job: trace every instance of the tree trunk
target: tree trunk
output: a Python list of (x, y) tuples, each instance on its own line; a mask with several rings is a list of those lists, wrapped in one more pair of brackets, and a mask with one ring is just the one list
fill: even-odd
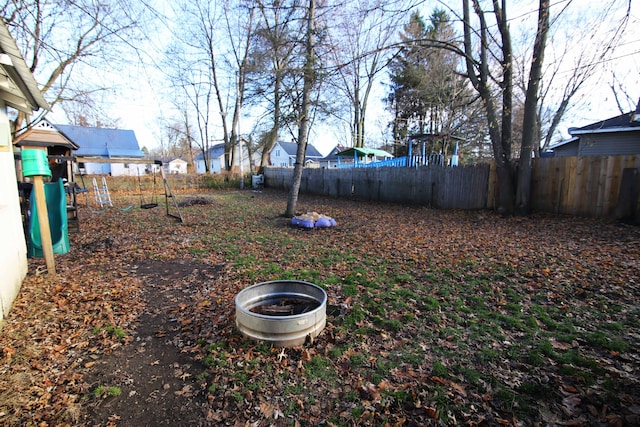
[(298, 132), (298, 143), (292, 183), (287, 203), (285, 217), (293, 217), (295, 213), (304, 165), (306, 151), (309, 121), (310, 105), (310, 96), (314, 81), (314, 46), (315, 42), (314, 38), (315, 28), (315, 0), (309, 0), (309, 5), (307, 21), (306, 52), (306, 56), (304, 70), (304, 78), (302, 100), (302, 109)]
[(498, 212), (504, 215), (509, 215), (513, 213), (515, 197), (515, 189), (511, 164), (511, 134), (512, 74), (511, 42), (505, 12), (496, 0), (493, 1), (496, 18), (503, 42), (502, 51), (503, 55), (502, 62), (503, 81), (501, 82), (502, 94), (502, 113), (501, 120), (497, 119), (499, 109), (495, 104), (490, 84), (490, 77), (488, 53), (488, 41), (489, 37), (488, 26), (478, 0), (473, 0), (474, 9), (480, 21), (480, 51), (478, 60), (473, 59), (471, 36), (471, 24), (469, 0), (463, 0), (464, 44), (465, 59), (468, 76), (472, 84), (479, 94), (485, 107), (492, 146), (498, 181)]
[(537, 109), (539, 84), (542, 76), (542, 69), (546, 40), (549, 27), (549, 0), (540, 0), (539, 7), (538, 28), (534, 45), (531, 69), (526, 93), (523, 122), (523, 132), (517, 183), (515, 214), (520, 215), (529, 215), (531, 208), (531, 191), (532, 157), (533, 143), (536, 136)]

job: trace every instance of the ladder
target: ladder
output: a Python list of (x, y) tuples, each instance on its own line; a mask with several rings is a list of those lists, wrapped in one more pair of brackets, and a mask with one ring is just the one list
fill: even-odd
[(95, 176), (92, 180), (95, 200), (96, 204), (99, 204), (100, 207), (108, 206), (113, 207), (105, 177), (103, 176), (101, 180), (103, 186), (99, 188)]

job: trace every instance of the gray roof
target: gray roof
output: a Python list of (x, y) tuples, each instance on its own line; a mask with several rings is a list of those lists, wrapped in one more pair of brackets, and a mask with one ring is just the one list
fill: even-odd
[(0, 96), (10, 106), (28, 114), (39, 109), (49, 109), (49, 105), (44, 98), (33, 76), (16, 44), (15, 40), (11, 35), (5, 23), (0, 18), (0, 54), (4, 55), (3, 61), (0, 64), (0, 75), (6, 79), (7, 84), (0, 87)]
[(587, 133), (606, 132), (615, 132), (633, 130), (638, 130), (640, 127), (640, 121), (634, 119), (634, 115), (636, 112), (634, 111), (607, 119), (585, 126), (578, 128), (573, 128), (569, 129), (569, 134), (574, 135)]
[[(279, 141), (278, 143), (285, 151), (289, 156), (296, 156), (298, 144), (293, 142), (285, 142)], [(308, 159), (322, 159), (323, 157), (321, 153), (311, 144), (307, 144), (305, 156)]]
[(126, 130), (106, 128), (76, 126), (70, 125), (54, 125), (62, 134), (79, 146), (75, 155), (81, 157), (107, 157), (105, 158), (118, 157), (141, 158), (145, 155), (140, 149), (133, 130)]
[(635, 132), (640, 131), (640, 120), (638, 120), (638, 115), (640, 112), (640, 100), (635, 111), (606, 119), (581, 127), (574, 127), (568, 129), (571, 138), (559, 142), (548, 147), (549, 150), (553, 150), (579, 141), (580, 135), (600, 133), (611, 133), (635, 131)]
[[(220, 143), (213, 146), (208, 149), (208, 158), (209, 160), (213, 159), (218, 158), (224, 155), (225, 149), (224, 143)], [(199, 153), (199, 154), (195, 156), (194, 160), (203, 160), (204, 158), (203, 153)]]

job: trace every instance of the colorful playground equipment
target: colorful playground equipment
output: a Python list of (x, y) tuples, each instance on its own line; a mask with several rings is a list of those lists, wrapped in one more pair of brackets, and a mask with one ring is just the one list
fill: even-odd
[(33, 178), (33, 188), (30, 198), (29, 243), (28, 255), (34, 257), (40, 257), (44, 256), (49, 274), (55, 274), (55, 268), (54, 253), (63, 254), (69, 251), (68, 227), (66, 205), (66, 195), (62, 179), (52, 183), (44, 183), (43, 177), (51, 177), (51, 171), (48, 164), (46, 151), (37, 149), (23, 149), (22, 154), (23, 176)]
[[(68, 232), (67, 212), (66, 203), (66, 195), (62, 179), (52, 183), (44, 183), (44, 190), (51, 238), (53, 254), (64, 254), (70, 251), (70, 246)], [(31, 257), (43, 257), (43, 248), (41, 227), (39, 221), (40, 213), (37, 206), (36, 199), (32, 194), (30, 201), (31, 214), (30, 221), (30, 242), (28, 255)]]

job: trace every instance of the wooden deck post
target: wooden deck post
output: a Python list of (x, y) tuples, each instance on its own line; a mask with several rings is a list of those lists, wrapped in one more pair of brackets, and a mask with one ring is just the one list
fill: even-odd
[(48, 274), (52, 275), (56, 274), (54, 255), (48, 213), (44, 188), (43, 177), (39, 175), (32, 176), (34, 183), (34, 190), (36, 201), (42, 248), (47, 268)]

